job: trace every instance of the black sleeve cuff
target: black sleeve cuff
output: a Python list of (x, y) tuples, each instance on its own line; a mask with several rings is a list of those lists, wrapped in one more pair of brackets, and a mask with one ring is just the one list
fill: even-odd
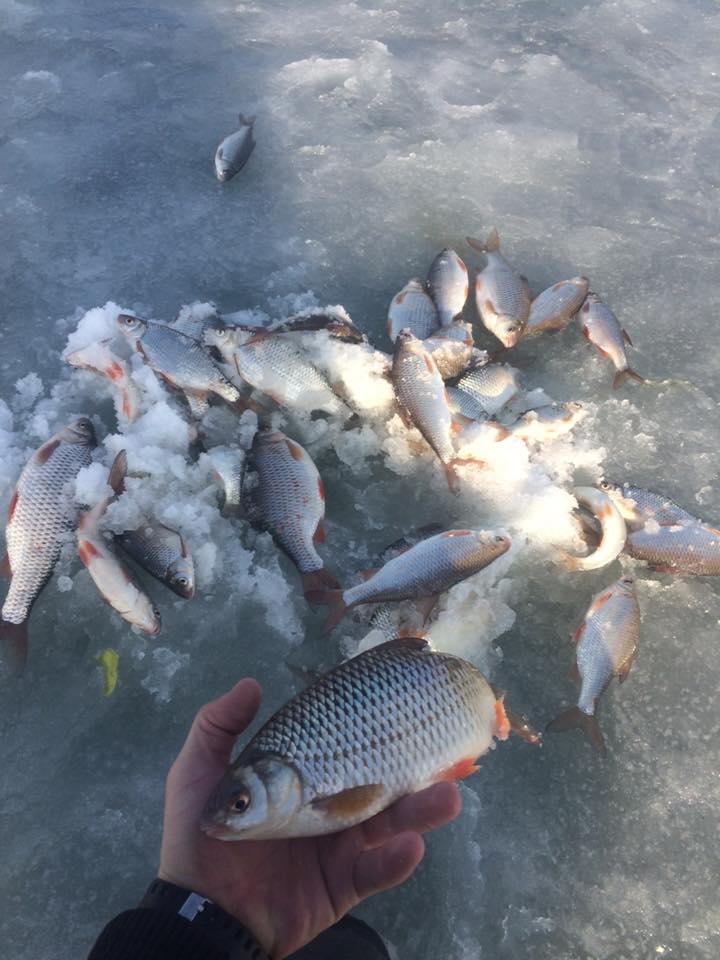
[[(156, 879), (150, 886), (140, 906), (117, 916), (105, 927), (89, 955), (88, 960), (269, 960), (252, 934), (236, 919), (213, 903), (191, 892)], [(178, 912), (189, 898), (201, 902), (201, 907), (192, 909), (185, 916)]]

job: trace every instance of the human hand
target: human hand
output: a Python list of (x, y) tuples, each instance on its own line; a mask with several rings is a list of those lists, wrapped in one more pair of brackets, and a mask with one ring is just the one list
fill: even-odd
[(236, 737), (253, 720), (262, 696), (258, 682), (244, 678), (232, 690), (201, 708), (167, 778), (159, 877), (207, 897), (238, 919), (250, 930), (274, 960), (279, 960), (307, 943), (365, 898), (406, 881), (421, 861), (425, 850), (421, 834), (449, 822), (459, 814), (461, 803), (457, 786), (444, 782), (402, 799), (364, 823), (335, 834), (313, 838), (265, 840), (223, 841), (206, 836), (200, 829), (200, 817), (206, 801), (228, 765)]

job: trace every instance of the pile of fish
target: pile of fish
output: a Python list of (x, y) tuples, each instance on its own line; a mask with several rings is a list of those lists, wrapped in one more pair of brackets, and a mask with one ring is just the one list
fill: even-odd
[[(148, 402), (137, 369), (149, 371), (182, 400), (192, 451), (205, 453), (221, 489), (226, 520), (266, 530), (297, 569), (307, 603), (330, 608), (324, 630), (329, 633), (351, 607), (370, 605), (374, 624), (388, 631), (387, 641), (345, 663), (310, 686), (270, 720), (236, 761), (210, 802), (203, 822), (207, 832), (220, 837), (296, 836), (327, 832), (366, 819), (401, 795), (440, 779), (456, 779), (473, 772), (475, 759), (512, 729), (534, 744), (541, 739), (523, 718), (515, 717), (477, 669), (459, 658), (430, 650), (424, 637), (439, 596), (489, 566), (510, 549), (511, 540), (503, 531), (437, 527), (408, 534), (353, 584), (343, 587), (323, 561), (325, 490), (321, 475), (306, 448), (271, 423), (276, 410), (341, 421), (348, 429), (363, 423), (363, 407), (312, 348), (312, 336), (367, 354), (392, 394), (410, 443), (432, 450), (452, 492), (461, 491), (465, 476), (481, 476), (486, 462), (460, 453), (469, 433), (487, 431), (489, 459), (510, 436), (531, 445), (547, 443), (575, 428), (586, 411), (577, 403), (556, 404), (540, 390), (525, 396), (507, 354), (521, 341), (575, 323), (616, 370), (612, 387), (641, 378), (627, 363), (628, 334), (583, 276), (559, 281), (532, 299), (527, 281), (502, 255), (496, 230), (483, 242), (467, 241), (488, 260), (474, 282), (479, 321), (500, 344), (493, 353), (476, 348), (468, 313), (469, 274), (455, 250), (443, 249), (431, 263), (426, 280), (412, 279), (390, 301), (386, 327), (393, 355), (373, 347), (341, 308), (309, 310), (265, 327), (210, 312), (198, 317), (184, 313), (168, 324), (120, 312), (112, 335), (66, 353), (68, 364), (103, 376), (112, 390), (120, 431), (128, 431)], [(8, 508), (4, 573), (11, 578), (0, 627), (8, 659), (19, 673), (27, 657), (27, 625), (33, 605), (51, 576), (69, 532), (76, 536), (78, 554), (104, 601), (133, 628), (155, 637), (161, 629), (161, 614), (127, 563), (132, 561), (187, 601), (195, 592), (193, 560), (181, 534), (148, 515), (132, 528), (111, 535), (104, 525), (106, 510), (144, 477), (130, 475), (124, 449), (109, 466), (106, 495), (88, 509), (75, 510), (69, 490), (81, 469), (90, 466), (96, 439), (92, 422), (83, 416), (58, 431), (35, 452), (22, 470)], [(661, 495), (627, 483), (574, 488), (579, 527), (591, 549), (586, 556), (556, 555), (557, 570), (593, 570), (609, 566), (622, 552), (668, 574), (720, 575), (720, 532)], [(640, 615), (633, 578), (624, 575), (595, 596), (573, 638), (576, 650), (572, 674), (581, 686), (577, 705), (550, 722), (548, 730), (583, 729), (598, 749), (606, 750), (596, 715), (598, 700), (614, 676), (624, 681), (637, 651)], [(249, 449), (206, 444), (204, 419), (214, 397), (238, 415), (252, 410), (258, 427)], [(217, 176), (228, 180), (252, 152), (252, 120), (241, 119), (241, 129), (217, 148)], [(386, 611), (407, 604), (412, 612), (401, 636)]]

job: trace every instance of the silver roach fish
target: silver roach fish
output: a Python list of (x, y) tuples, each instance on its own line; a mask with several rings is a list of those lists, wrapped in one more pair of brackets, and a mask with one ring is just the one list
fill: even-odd
[(215, 171), (218, 181), (226, 182), (236, 175), (246, 164), (255, 146), (253, 131), (256, 116), (246, 117), (241, 113), (239, 117), (239, 129), (224, 138), (217, 147), (214, 160)]
[(236, 447), (227, 447), (215, 446), (206, 455), (209, 461), (211, 474), (222, 493), (221, 512), (223, 516), (241, 516), (243, 512), (242, 497), (243, 478), (245, 458), (244, 452)]
[(464, 262), (452, 248), (444, 248), (434, 259), (429, 269), (427, 278), (428, 288), (436, 307), (441, 327), (447, 327), (461, 315), (468, 296), (468, 271)]
[(614, 314), (603, 302), (597, 294), (589, 292), (578, 316), (579, 321), (584, 335), (596, 348), (601, 355), (611, 360), (617, 371), (613, 380), (613, 388), (617, 389), (626, 379), (631, 378), (641, 383), (645, 382), (643, 377), (629, 367), (625, 349), (626, 345), (632, 346), (631, 339)]
[(200, 419), (207, 409), (211, 392), (218, 395), (239, 413), (249, 407), (237, 387), (227, 379), (198, 341), (167, 325), (120, 313), (116, 321), (118, 328), (151, 369), (172, 388), (180, 391), (185, 395), (193, 417)]
[(592, 487), (575, 487), (572, 492), (579, 504), (587, 509), (596, 517), (601, 529), (600, 540), (594, 551), (586, 556), (581, 557), (563, 554), (559, 561), (566, 570), (584, 570), (599, 569), (612, 563), (622, 551), (625, 544), (627, 534), (625, 520), (610, 496), (605, 491)]
[(330, 632), (342, 618), (347, 610), (359, 604), (409, 600), (426, 600), (423, 611), (426, 619), (438, 597), (457, 583), (475, 574), (486, 567), (510, 548), (511, 542), (508, 537), (480, 530), (449, 530), (419, 542), (400, 555), (388, 561), (378, 571), (364, 571), (365, 581), (354, 587), (312, 595), (309, 599), (313, 602), (330, 604), (331, 610), (323, 631)]
[(95, 431), (89, 418), (81, 417), (64, 427), (35, 451), (23, 469), (9, 503), (6, 530), (7, 552), (2, 562), (3, 573), (11, 578), (9, 590), (2, 608), (0, 631), (10, 666), (16, 672), (22, 672), (27, 658), (28, 632), (27, 622), (33, 605), (52, 574), (69, 531), (74, 529), (77, 517), (69, 487), (81, 469), (91, 464), (91, 452), (96, 444)]
[(115, 542), (137, 563), (176, 594), (185, 599), (191, 599), (195, 592), (195, 576), (192, 556), (182, 535), (177, 531), (153, 519), (144, 518), (142, 524), (134, 530), (127, 530), (115, 535)]
[(279, 547), (288, 555), (300, 572), (305, 597), (316, 591), (333, 590), (339, 587), (338, 582), (325, 568), (315, 546), (325, 540), (323, 522), (325, 511), (325, 494), (322, 479), (311, 457), (302, 446), (279, 431), (262, 429), (255, 436), (250, 454), (248, 468), (257, 474), (257, 484), (243, 493), (243, 499), (247, 501), (246, 514), (250, 520), (268, 530)]
[(499, 251), (500, 242), (497, 230), (493, 228), (485, 243), (472, 238), (466, 238), (469, 245), (487, 256), (488, 264), (477, 276), (475, 290), (477, 308), (484, 326), (500, 340), (506, 348), (513, 347), (524, 334), (530, 311), (530, 297), (527, 279), (515, 271)]
[(526, 442), (544, 443), (555, 439), (567, 433), (586, 416), (587, 411), (579, 403), (570, 402), (566, 403), (554, 403), (529, 410), (524, 413), (514, 422), (506, 427), (509, 434)]
[(112, 495), (103, 498), (91, 509), (80, 516), (77, 529), (78, 554), (103, 599), (127, 622), (137, 627), (147, 635), (156, 636), (161, 630), (160, 616), (149, 598), (137, 583), (101, 531), (101, 522), (109, 505), (123, 492), (127, 465), (125, 450), (118, 453), (111, 467), (108, 482), (113, 491)]
[(596, 714), (598, 700), (614, 676), (622, 683), (628, 675), (637, 650), (640, 624), (640, 612), (633, 578), (622, 577), (595, 596), (582, 622), (573, 635), (573, 642), (576, 646), (576, 660), (570, 676), (581, 684), (577, 705), (562, 713), (547, 726), (547, 731), (556, 732), (580, 727), (589, 737), (593, 743), (604, 755), (606, 747)]
[(456, 781), (477, 771), (476, 760), (512, 731), (534, 744), (541, 738), (523, 719), (509, 716), (502, 699), (473, 665), (449, 654), (431, 651), (423, 639), (403, 638), (389, 641), (362, 653), (319, 678), (279, 710), (250, 741), (220, 781), (205, 807), (201, 824), (207, 834), (223, 840), (303, 837), (332, 833), (363, 822), (402, 797), (444, 780)]
[(141, 390), (133, 379), (128, 364), (114, 353), (109, 346), (111, 339), (106, 339), (88, 345), (65, 356), (66, 363), (74, 367), (91, 371), (107, 378), (114, 390), (114, 399), (117, 415), (130, 422), (134, 422), (139, 415), (141, 402)]
[(458, 379), (454, 381), (453, 385), (474, 399), (489, 417), (495, 415), (521, 392), (518, 380), (518, 371), (509, 365), (497, 363), (481, 363), (466, 372)]
[(599, 486), (611, 498), (625, 519), (628, 531), (641, 529), (648, 523), (660, 526), (671, 526), (691, 524), (700, 524), (704, 522), (687, 511), (669, 498), (630, 484), (616, 484), (604, 479)]
[(524, 337), (529, 337), (545, 332), (552, 332), (562, 330), (582, 306), (588, 292), (589, 282), (586, 277), (581, 276), (558, 282), (545, 290), (532, 301)]
[(479, 461), (465, 460), (457, 457), (451, 435), (459, 429), (449, 408), (447, 392), (443, 380), (431, 355), (408, 329), (400, 332), (396, 341), (392, 370), (392, 380), (395, 393), (406, 422), (415, 426), (434, 451), (442, 463), (450, 490), (457, 491), (459, 487), (459, 480), (455, 470), (456, 465), (472, 464), (482, 466)]
[(388, 309), (387, 326), (388, 337), (394, 343), (401, 330), (408, 329), (419, 339), (424, 340), (436, 331), (439, 326), (438, 311), (432, 299), (426, 291), (425, 286), (422, 280), (415, 278), (409, 281), (401, 291), (394, 296)]
[(327, 378), (316, 368), (291, 335), (270, 332), (262, 328), (232, 327), (221, 326), (207, 329), (204, 334), (204, 342), (218, 350), (225, 365), (233, 370), (235, 376), (281, 406), (308, 411), (318, 409), (333, 413), (348, 413), (349, 409), (336, 393)]

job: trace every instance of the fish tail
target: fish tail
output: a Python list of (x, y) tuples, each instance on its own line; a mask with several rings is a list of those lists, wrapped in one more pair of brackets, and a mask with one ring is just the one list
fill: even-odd
[(460, 479), (455, 469), (459, 466), (470, 466), (480, 469), (486, 468), (486, 463), (480, 460), (463, 458), (455, 458), (451, 461), (443, 465), (444, 470), (450, 490), (454, 493), (458, 493), (460, 486)]
[(607, 751), (603, 735), (596, 716), (584, 713), (579, 707), (575, 706), (561, 713), (547, 725), (546, 730), (550, 732), (559, 732), (579, 728), (586, 734), (599, 752), (604, 756)]
[(305, 593), (306, 600), (311, 606), (320, 605), (329, 605), (330, 611), (325, 623), (321, 631), (323, 635), (330, 633), (340, 621), (348, 608), (345, 602), (342, 589), (322, 589), (324, 590), (310, 591)]
[(614, 390), (619, 388), (626, 380), (630, 378), (640, 383), (646, 383), (645, 378), (640, 375), (635, 371), (630, 368), (626, 368), (617, 372), (614, 377), (612, 386)]
[(0, 624), (0, 641), (2, 645), (4, 657), (13, 676), (20, 676), (23, 672), (27, 663), (28, 641), (28, 630), (27, 621), (17, 624), (2, 620)]
[(487, 253), (497, 251), (500, 245), (500, 240), (497, 230), (494, 226), (484, 243), (474, 238), (466, 237), (467, 243), (474, 249), (482, 253)]
[(125, 450), (121, 450), (116, 456), (111, 466), (107, 482), (114, 492), (116, 496), (120, 496), (125, 490), (125, 480), (127, 473), (127, 454)]
[(328, 593), (342, 590), (336, 578), (324, 567), (318, 570), (301, 574), (301, 580), (304, 594), (308, 603), (312, 606), (318, 605), (322, 602), (327, 602), (326, 600), (320, 601), (318, 595), (324, 599)]

